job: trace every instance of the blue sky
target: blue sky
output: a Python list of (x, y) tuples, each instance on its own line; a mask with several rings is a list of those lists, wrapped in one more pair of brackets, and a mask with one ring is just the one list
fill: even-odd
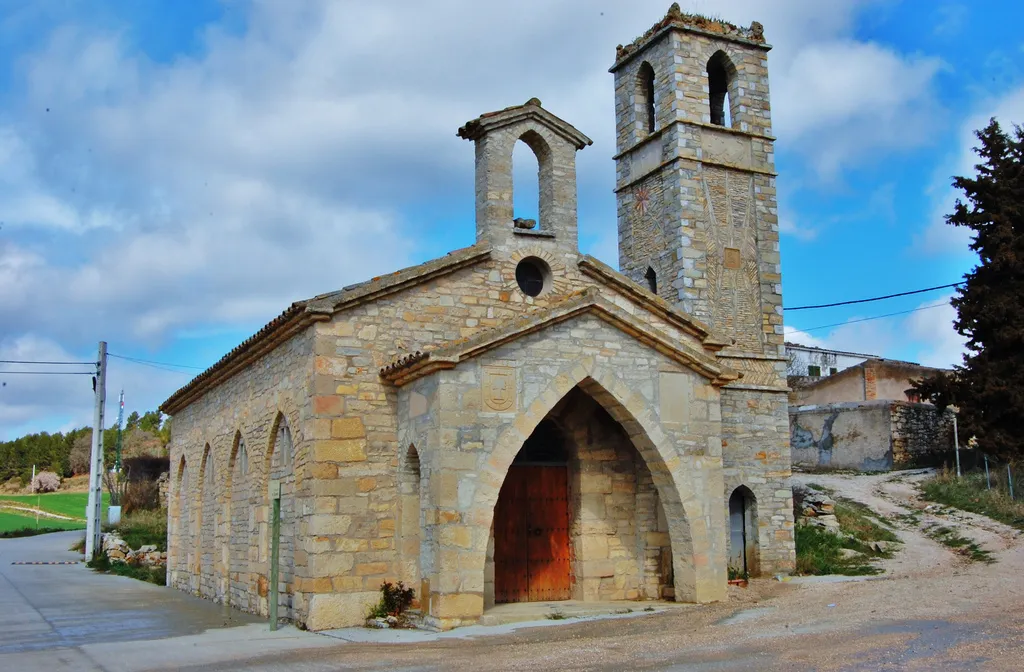
[[(94, 360), (97, 340), (105, 339), (113, 354), (195, 367), (207, 367), (295, 300), (428, 259), (473, 242), (472, 146), (454, 135), (465, 120), (534, 97), (596, 141), (579, 155), (581, 247), (616, 265), (611, 64), (616, 44), (627, 42), (665, 15), (665, 0), (492, 3), (463, 1), (374, 3), (338, 1), (0, 0), (0, 359)], [(774, 49), (769, 56), (779, 195), (785, 304), (795, 306), (878, 295), (957, 281), (973, 262), (966, 236), (942, 223), (955, 197), (949, 178), (972, 170), (972, 132), (995, 114), (1005, 123), (1024, 123), (1024, 10), (1018, 2), (799, 0), (690, 0), (680, 5), (745, 25), (758, 19)], [(786, 315), (791, 340), (941, 365), (957, 362), (961, 348), (948, 304), (863, 323), (855, 320), (944, 303), (948, 291), (882, 302)], [(0, 440), (31, 431), (64, 429), (92, 421), (89, 377), (5, 375), (0, 368)], [(114, 358), (110, 366), (110, 412), (123, 385), (128, 411), (152, 409), (198, 370), (147, 366)], [(528, 185), (532, 157), (516, 152), (517, 212), (527, 212), (535, 197)]]

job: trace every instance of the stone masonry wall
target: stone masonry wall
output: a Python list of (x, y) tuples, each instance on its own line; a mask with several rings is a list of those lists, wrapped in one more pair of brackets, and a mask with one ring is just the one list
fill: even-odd
[[(727, 496), (743, 484), (755, 494), (761, 563), (763, 571), (790, 571), (795, 563), (791, 499), (779, 238), (766, 48), (742, 36), (738, 39), (676, 26), (656, 31), (623, 51), (614, 67), (617, 143), (616, 167), (620, 266), (624, 274), (643, 284), (649, 267), (656, 273), (658, 294), (735, 342), (720, 353), (722, 361), (744, 373), (743, 379), (722, 389), (723, 464)], [(727, 61), (730, 126), (712, 124), (707, 62), (720, 51)], [(653, 133), (645, 128), (639, 79), (645, 67), (653, 68), (656, 120)]]
[(954, 447), (951, 409), (941, 412), (931, 404), (884, 400), (874, 402), (840, 403), (789, 409), (789, 418), (794, 465), (806, 468), (827, 469), (853, 469), (863, 471), (879, 471), (925, 466), (935, 466), (950, 458)]
[(793, 466), (820, 469), (851, 469), (861, 471), (883, 471), (892, 468), (891, 427), (890, 402), (877, 402), (841, 403), (789, 409), (789, 416)]
[(726, 503), (736, 487), (745, 486), (755, 495), (755, 511), (758, 534), (757, 549), (761, 573), (791, 572), (795, 566), (795, 545), (791, 482), (791, 458), (789, 442), (786, 393), (726, 388), (721, 391), (722, 408), (723, 464)]
[(894, 402), (891, 406), (891, 422), (893, 467), (897, 469), (939, 465), (945, 460), (952, 463), (951, 455), (954, 450), (953, 425), (954, 411), (948, 408), (941, 412), (933, 405), (924, 403)]
[[(300, 517), (313, 507), (303, 487), (312, 423), (311, 405), (313, 333), (309, 330), (293, 337), (224, 382), (216, 386), (174, 416), (170, 450), (172, 469), (170, 493), (168, 548), (168, 584), (213, 600), (229, 599), (232, 607), (265, 615), (268, 611), (269, 503), (266, 489), (270, 471), (269, 459), (280, 421), (290, 425), (294, 453), (292, 467), (297, 487), (283, 508), (292, 507)], [(281, 617), (302, 619), (301, 579), (305, 571), (305, 558), (297, 552), (284, 564), (282, 576), (295, 576), (285, 584), (288, 602), (295, 601), (296, 611), (281, 610)], [(236, 461), (240, 444), (245, 447), (247, 470), (244, 474)], [(294, 534), (295, 523), (282, 526), (282, 539)]]

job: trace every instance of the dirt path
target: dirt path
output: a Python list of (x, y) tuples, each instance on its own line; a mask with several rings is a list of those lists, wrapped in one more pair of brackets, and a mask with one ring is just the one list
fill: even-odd
[(929, 470), (913, 471), (872, 475), (845, 475), (795, 474), (794, 481), (817, 484), (834, 491), (837, 496), (861, 502), (875, 511), (892, 527), (904, 545), (891, 559), (880, 562), (887, 577), (936, 577), (963, 570), (971, 561), (962, 554), (936, 540), (935, 531), (945, 528), (976, 543), (996, 561), (1021, 561), (1020, 531), (986, 517), (924, 501), (919, 496), (918, 485), (935, 472)]
[(15, 505), (0, 501), (0, 511), (7, 510), (12, 511), (16, 511), (20, 513), (27, 513), (31, 515), (37, 515), (41, 517), (70, 521), (74, 521), (85, 522), (80, 519), (48, 512), (37, 508)]

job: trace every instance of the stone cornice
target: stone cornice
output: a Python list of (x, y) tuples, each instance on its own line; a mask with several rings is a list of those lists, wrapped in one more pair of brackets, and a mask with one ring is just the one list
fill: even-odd
[(592, 140), (570, 124), (543, 108), (537, 98), (532, 98), (523, 105), (513, 106), (494, 112), (486, 113), (468, 122), (458, 129), (457, 135), (462, 138), (475, 141), (488, 133), (528, 118), (534, 119), (580, 149), (593, 144)]
[(617, 160), (658, 139), (668, 131), (678, 125), (697, 127), (715, 132), (719, 132), (773, 143), (777, 140), (775, 136), (743, 130), (721, 125), (707, 123), (689, 119), (673, 119), (666, 125), (652, 132), (629, 147), (613, 155), (612, 159)]
[(524, 315), (499, 328), (488, 330), (469, 338), (453, 342), (430, 351), (414, 353), (398, 359), (380, 370), (381, 378), (397, 386), (401, 386), (439, 370), (454, 368), (460, 363), (520, 338), (573, 318), (591, 314), (608, 323), (674, 361), (709, 379), (714, 386), (722, 386), (739, 379), (740, 373), (716, 361), (714, 357), (689, 347), (626, 311), (600, 295), (599, 290), (590, 287), (553, 306)]
[(719, 334), (713, 332), (709, 326), (687, 314), (678, 310), (662, 298), (652, 293), (590, 255), (583, 255), (578, 264), (581, 272), (621, 292), (640, 304), (646, 309), (665, 320), (674, 326), (700, 340), (707, 350), (716, 352), (733, 344), (731, 340)]

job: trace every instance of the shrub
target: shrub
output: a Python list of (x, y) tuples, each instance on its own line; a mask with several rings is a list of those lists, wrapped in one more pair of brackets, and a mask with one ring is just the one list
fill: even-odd
[(110, 471), (104, 471), (102, 477), (108, 493), (110, 506), (121, 506), (124, 493), (128, 483), (127, 474)]
[(31, 489), (33, 493), (44, 493), (55, 492), (60, 488), (61, 480), (57, 474), (52, 472), (43, 471), (37, 473), (31, 484)]
[(149, 455), (125, 458), (122, 462), (123, 470), (130, 475), (129, 481), (156, 481), (162, 473), (170, 472), (170, 461), (169, 457), (160, 457)]
[(167, 509), (159, 509), (154, 511), (142, 510), (137, 510), (125, 515), (115, 529), (120, 537), (133, 549), (137, 549), (144, 545), (155, 545), (162, 552), (167, 550)]
[(371, 610), (370, 617), (374, 618), (390, 616), (401, 617), (411, 605), (415, 596), (414, 589), (405, 587), (401, 581), (395, 584), (385, 581), (380, 587), (381, 597), (377, 605)]
[(1024, 502), (1012, 500), (1007, 494), (997, 489), (987, 489), (985, 474), (966, 474), (960, 479), (947, 471), (921, 483), (920, 488), (925, 499), (989, 517), (1019, 529), (1024, 529)]
[(150, 480), (131, 480), (126, 483), (122, 497), (122, 510), (125, 515), (138, 511), (148, 511), (160, 509), (159, 486), (157, 482)]
[(798, 525), (795, 531), (797, 558), (796, 569), (798, 574), (811, 575), (839, 574), (853, 576), (878, 574), (882, 571), (863, 560), (842, 558), (841, 548), (871, 552), (859, 542), (846, 540), (842, 537), (824, 529), (808, 525)]
[(137, 564), (133, 565), (123, 562), (111, 562), (106, 554), (101, 551), (95, 554), (93, 559), (87, 562), (87, 567), (99, 572), (114, 574), (152, 583), (162, 586), (166, 585), (166, 568), (162, 566), (156, 566), (150, 567)]

